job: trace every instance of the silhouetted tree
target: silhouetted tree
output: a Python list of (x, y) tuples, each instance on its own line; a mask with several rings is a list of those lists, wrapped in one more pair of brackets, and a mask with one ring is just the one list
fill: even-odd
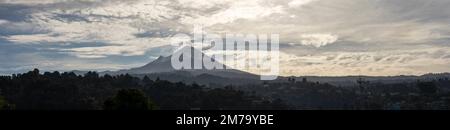
[(95, 72), (90, 71), (84, 75), (85, 78), (89, 78), (94, 79), (99, 78), (99, 74), (98, 73), (94, 71)]
[(151, 86), (149, 85), (153, 84), (153, 80), (151, 80), (148, 76), (144, 76), (143, 80), (142, 81), (144, 84), (144, 86)]
[(33, 76), (39, 76), (40, 71), (36, 68), (32, 71)]

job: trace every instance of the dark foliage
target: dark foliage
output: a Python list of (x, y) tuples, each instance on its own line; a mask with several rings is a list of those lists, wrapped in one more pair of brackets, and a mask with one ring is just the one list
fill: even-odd
[(135, 89), (125, 89), (118, 91), (118, 92), (115, 96), (106, 100), (104, 104), (104, 109), (107, 110), (152, 110), (156, 108), (152, 101), (148, 99), (142, 91)]
[(0, 96), (0, 110), (13, 110), (14, 109), (14, 105), (13, 104), (9, 104), (9, 102), (4, 99), (4, 98)]
[(385, 84), (381, 82), (367, 81), (363, 78), (355, 80), (356, 86), (337, 87), (326, 83), (310, 82), (305, 78), (298, 81), (291, 77), (285, 82), (267, 82), (248, 85), (219, 87), (212, 85), (187, 84), (182, 82), (171, 82), (157, 78), (153, 80), (145, 75), (142, 79), (127, 75), (100, 75), (95, 72), (88, 72), (82, 76), (69, 72), (46, 72), (42, 74), (36, 69), (27, 73), (0, 77), (0, 95), (4, 98), (0, 98), (0, 109), (51, 110), (99, 110), (103, 109), (114, 110), (149, 110), (153, 109), (174, 110), (206, 109), (213, 110), (257, 110), (261, 109), (265, 110), (302, 109), (330, 109), (385, 110), (409, 109), (418, 110), (448, 110), (450, 102), (450, 82), (447, 77), (418, 81)]
[(354, 86), (338, 87), (326, 83), (324, 84), (307, 82), (303, 82), (307, 79), (297, 82), (288, 79), (288, 82), (281, 83), (265, 83), (262, 88), (261, 85), (251, 85), (242, 87), (241, 89), (247, 91), (251, 91), (260, 96), (274, 99), (279, 98), (286, 102), (288, 104), (294, 109), (325, 109), (366, 110), (446, 110), (450, 110), (450, 80), (444, 77), (443, 78), (431, 79), (428, 81), (414, 81), (407, 83), (401, 83), (387, 84), (379, 82), (368, 82), (361, 78), (353, 82), (358, 84)]
[[(180, 82), (174, 83), (163, 80), (152, 80), (147, 77), (140, 79), (127, 74), (114, 76), (106, 75), (102, 76), (95, 72), (89, 72), (82, 76), (77, 75), (71, 72), (47, 72), (40, 74), (39, 70), (36, 69), (27, 73), (0, 77), (0, 88), (1, 94), (11, 103), (16, 105), (15, 109), (36, 110), (87, 110), (110, 109), (154, 109), (154, 104), (160, 109), (243, 109), (287, 109), (286, 105), (279, 101), (276, 102), (252, 95), (245, 92), (229, 88), (212, 89), (204, 86), (195, 84), (189, 85)], [(153, 101), (153, 103), (149, 103), (149, 99)]]

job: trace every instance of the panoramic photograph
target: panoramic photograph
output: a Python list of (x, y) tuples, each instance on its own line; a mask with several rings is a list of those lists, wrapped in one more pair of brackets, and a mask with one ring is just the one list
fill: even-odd
[[(450, 110), (450, 1), (446, 0), (0, 0), (0, 111), (76, 111), (80, 110), (121, 111), (173, 110), (178, 111), (229, 111), (240, 110), (244, 112), (256, 111), (341, 110)], [(178, 124), (206, 123), (193, 120), (182, 114), (172, 120)], [(271, 115), (259, 116), (270, 125)]]

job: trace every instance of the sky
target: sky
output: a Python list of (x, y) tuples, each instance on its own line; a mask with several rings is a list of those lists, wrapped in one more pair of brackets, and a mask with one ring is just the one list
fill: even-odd
[(48, 71), (92, 70), (102, 71), (124, 69), (141, 66), (155, 59), (160, 55), (167, 56), (173, 49), (169, 41), (172, 36), (179, 33), (191, 34), (194, 25), (201, 24), (208, 33), (280, 34), (280, 73), (284, 76), (301, 76), (305, 75), (326, 76), (365, 75), (377, 76), (394, 75), (418, 75), (430, 73), (450, 72), (450, 7), (450, 0), (0, 0), (0, 74), (8, 74), (24, 72), (36, 68)]

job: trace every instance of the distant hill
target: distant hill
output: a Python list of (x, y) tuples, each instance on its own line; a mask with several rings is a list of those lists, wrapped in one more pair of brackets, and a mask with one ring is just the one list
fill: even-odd
[[(137, 77), (141, 77), (147, 76), (153, 79), (159, 78), (165, 80), (176, 82), (207, 84), (227, 85), (234, 84), (232, 85), (251, 84), (262, 84), (264, 81), (259, 80), (260, 76), (255, 74), (250, 73), (234, 69), (209, 70), (202, 67), (202, 69), (192, 69), (176, 70), (172, 67), (171, 62), (172, 55), (165, 57), (161, 56), (155, 60), (147, 64), (140, 67), (115, 71), (109, 71), (99, 72), (100, 76), (105, 74), (112, 75), (129, 74)], [(294, 79), (297, 81), (302, 81), (304, 77), (310, 82), (328, 83), (337, 86), (353, 86), (357, 85), (356, 81), (361, 78), (372, 83), (384, 83), (388, 84), (393, 83), (401, 83), (414, 82), (418, 80), (426, 81), (437, 80), (444, 78), (450, 78), (450, 73), (442, 73), (438, 74), (427, 74), (420, 76), (404, 76), (406, 75), (398, 76), (343, 76), (339, 77), (321, 76), (312, 76), (290, 77), (284, 77), (280, 76), (277, 80), (265, 82), (289, 82), (288, 78)], [(203, 60), (200, 58), (192, 58), (194, 51), (200, 51), (191, 47), (192, 53), (189, 57), (194, 64), (194, 60)], [(88, 73), (85, 71), (72, 71), (75, 73), (81, 75)], [(203, 55), (209, 58), (206, 54), (200, 53)]]
[[(165, 80), (173, 81), (190, 82), (194, 82), (204, 84), (212, 84), (210, 83), (219, 84), (247, 84), (259, 82), (259, 75), (257, 75), (235, 69), (231, 69), (223, 64), (220, 64), (229, 69), (218, 69), (208, 70), (203, 65), (202, 69), (189, 69), (177, 70), (172, 67), (171, 62), (172, 55), (165, 57), (161, 56), (155, 60), (147, 64), (140, 67), (134, 68), (115, 71), (109, 71), (99, 72), (100, 75), (106, 75), (104, 74), (113, 75), (128, 74), (133, 75), (139, 77), (143, 77), (146, 75), (153, 79), (158, 78)], [(193, 64), (195, 60), (203, 60), (200, 58), (192, 58), (194, 51), (196, 51), (206, 57), (209, 58), (208, 56), (196, 49), (189, 47), (192, 51), (190, 58)], [(86, 71), (71, 71), (80, 75), (86, 73)]]
[(357, 85), (356, 81), (360, 78), (371, 83), (382, 83), (386, 84), (397, 83), (403, 83), (416, 82), (417, 80), (426, 81), (438, 80), (441, 79), (450, 78), (450, 73), (445, 73), (433, 74), (429, 73), (431, 74), (427, 74), (419, 76), (411, 76), (413, 75), (408, 76), (404, 75), (396, 76), (342, 76), (338, 77), (322, 76), (311, 76), (295, 77), (296, 81), (301, 81), (305, 77), (308, 81), (324, 83), (328, 83), (337, 86), (352, 86)]

